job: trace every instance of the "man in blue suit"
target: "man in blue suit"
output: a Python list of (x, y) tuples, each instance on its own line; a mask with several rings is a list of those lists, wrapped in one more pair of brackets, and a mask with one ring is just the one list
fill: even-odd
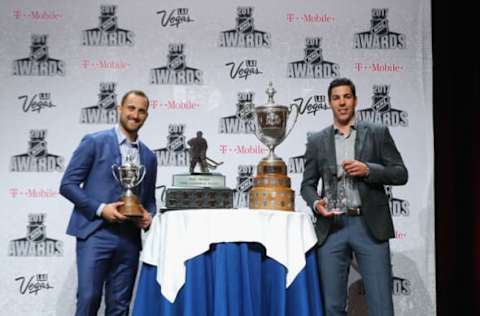
[[(156, 211), (155, 190), (157, 167), (157, 162), (154, 154), (146, 145), (139, 141), (138, 134), (148, 115), (149, 100), (143, 91), (133, 90), (124, 95), (118, 108), (119, 124), (114, 128), (86, 135), (74, 153), (61, 181), (60, 193), (74, 204), (73, 210), (66, 233), (76, 237), (76, 248), (78, 281), (76, 315), (96, 315), (100, 304), (104, 286), (105, 294), (106, 315), (128, 315), (129, 307), (136, 276), (141, 245), (140, 229), (147, 229)], [(124, 203), (119, 201), (124, 190), (112, 174), (112, 164), (120, 165), (127, 159), (146, 166), (146, 175), (136, 189), (142, 206), (143, 216), (134, 220), (128, 218), (119, 212), (118, 207)]]
[[(369, 316), (393, 316), (392, 287), (392, 276), (389, 245), (389, 239), (395, 236), (389, 208), (389, 202), (383, 185), (401, 185), (407, 182), (408, 172), (387, 127), (360, 121), (355, 119), (355, 111), (357, 100), (354, 83), (350, 80), (343, 77), (332, 81), (328, 89), (329, 103), (333, 113), (333, 124), (319, 132), (311, 135), (308, 140), (305, 156), (305, 166), (301, 188), (302, 197), (312, 209), (316, 217), (315, 226), (320, 247), (318, 248), (319, 268), (326, 316), (335, 316), (346, 315), (348, 273), (353, 255), (356, 257), (364, 284)], [(322, 180), (322, 191), (318, 193), (319, 180)]]

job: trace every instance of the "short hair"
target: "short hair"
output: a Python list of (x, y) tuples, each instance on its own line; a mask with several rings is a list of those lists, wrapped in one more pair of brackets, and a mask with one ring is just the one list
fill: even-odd
[(354, 83), (350, 79), (346, 78), (337, 78), (330, 82), (328, 89), (328, 100), (331, 101), (331, 92), (333, 89), (334, 88), (340, 86), (349, 86), (351, 89), (352, 94), (355, 98), (356, 96), (356, 91)]
[(149, 99), (145, 93), (144, 91), (140, 90), (130, 90), (124, 94), (121, 100), (120, 106), (121, 105), (123, 105), (127, 97), (133, 94), (134, 95), (142, 97), (146, 99), (147, 103), (147, 109), (149, 106)]

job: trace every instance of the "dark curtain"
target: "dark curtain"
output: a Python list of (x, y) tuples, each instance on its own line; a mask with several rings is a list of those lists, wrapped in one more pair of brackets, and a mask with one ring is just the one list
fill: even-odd
[(480, 315), (480, 169), (479, 165), (480, 159), (480, 132), (479, 103), (480, 86), (479, 51), (476, 47), (480, 41), (480, 28), (478, 24), (480, 18), (469, 2), (432, 1), (433, 55), (433, 99), (435, 162), (435, 187), (437, 308), (439, 316), (462, 315)]

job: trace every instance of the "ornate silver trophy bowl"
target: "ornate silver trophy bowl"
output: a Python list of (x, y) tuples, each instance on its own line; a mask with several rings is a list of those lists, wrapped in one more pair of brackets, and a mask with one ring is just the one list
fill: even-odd
[[(275, 104), (273, 97), (276, 92), (271, 82), (270, 82), (266, 92), (268, 99), (265, 105), (255, 107), (254, 112), (256, 123), (256, 136), (269, 150), (268, 155), (261, 160), (257, 166), (257, 174), (254, 180), (253, 188), (251, 189), (249, 199), (249, 207), (253, 209), (268, 209), (288, 211), (294, 211), (294, 202), (295, 196), (294, 192), (290, 187), (291, 180), (287, 175), (287, 167), (284, 161), (275, 154), (274, 150), (289, 134), (296, 123), (299, 113), (298, 108), (294, 103), (289, 107)], [(296, 109), (293, 121), (289, 128), (286, 127), (294, 107)]]
[[(297, 105), (293, 103), (290, 107), (275, 104), (274, 97), (276, 91), (273, 87), (272, 81), (270, 82), (268, 87), (265, 91), (268, 97), (267, 104), (255, 107), (254, 112), (256, 123), (256, 137), (270, 150), (267, 156), (262, 159), (267, 160), (281, 160), (274, 152), (275, 147), (282, 143), (292, 130), (296, 123), (299, 113)], [(293, 118), (293, 122), (287, 130), (287, 124), (293, 108), (297, 109)]]
[(144, 177), (147, 169), (142, 165), (138, 165), (133, 161), (133, 157), (127, 155), (125, 163), (120, 166), (116, 165), (117, 164), (112, 165), (112, 172), (115, 179), (119, 181), (124, 190), (124, 193), (121, 199), (125, 204), (119, 207), (119, 212), (128, 217), (139, 217), (144, 216), (140, 206), (140, 200), (133, 191), (133, 189), (140, 184)]

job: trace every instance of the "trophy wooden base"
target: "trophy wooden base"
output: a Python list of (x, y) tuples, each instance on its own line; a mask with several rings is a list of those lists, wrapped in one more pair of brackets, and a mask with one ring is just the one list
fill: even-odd
[(196, 188), (192, 187), (188, 188), (176, 187), (171, 188), (167, 188), (165, 194), (165, 204), (166, 208), (171, 210), (178, 209), (204, 209), (227, 208), (233, 208), (233, 190), (226, 188)]
[(143, 217), (143, 212), (140, 207), (140, 202), (137, 196), (133, 195), (129, 196), (125, 196), (120, 199), (125, 203), (125, 204), (119, 207), (119, 212), (123, 215), (129, 217)]
[(253, 187), (250, 191), (249, 196), (249, 208), (254, 209), (268, 209), (284, 211), (294, 211), (295, 192), (290, 187), (291, 180), (287, 175), (287, 165), (280, 159), (275, 160), (262, 160), (257, 167), (257, 175), (254, 179)]

